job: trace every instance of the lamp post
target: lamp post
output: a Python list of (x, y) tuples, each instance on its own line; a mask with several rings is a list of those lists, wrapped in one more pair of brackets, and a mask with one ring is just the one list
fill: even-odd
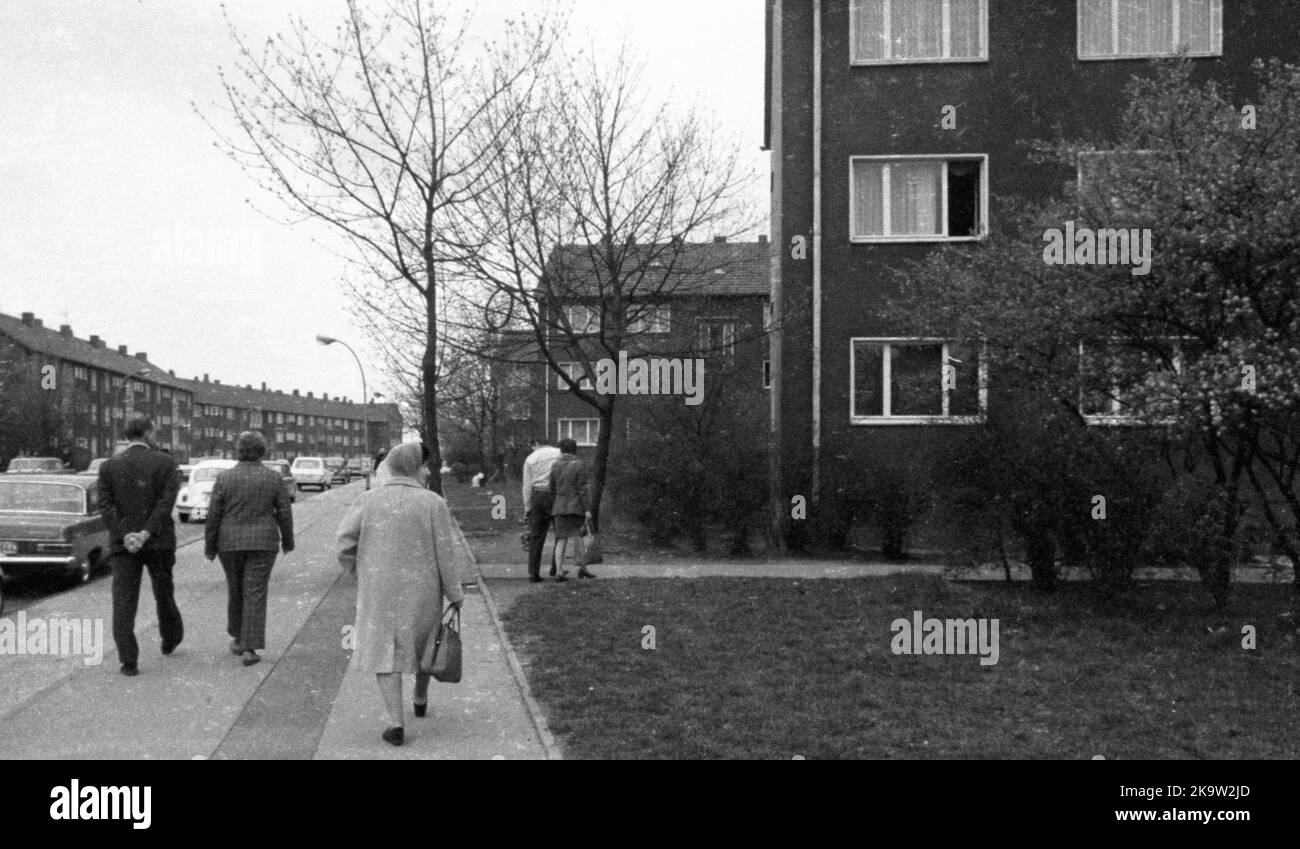
[[(357, 364), (361, 377), (363, 390), (362, 395), (362, 417), (365, 455), (368, 459), (371, 455), (368, 423), (365, 416), (368, 394), (364, 370), (359, 358), (350, 345), (343, 341), (335, 338), (323, 335), (316, 335), (316, 341), (323, 346), (328, 346), (336, 343), (342, 345), (349, 350)], [(370, 488), (371, 473), (367, 463), (366, 480), (366, 490)]]

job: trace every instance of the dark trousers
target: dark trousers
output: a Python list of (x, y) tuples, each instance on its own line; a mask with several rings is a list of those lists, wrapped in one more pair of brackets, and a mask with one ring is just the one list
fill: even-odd
[(549, 491), (541, 490), (534, 490), (531, 495), (531, 502), (527, 513), (530, 539), (528, 568), (530, 577), (540, 577), (541, 556), (552, 520), (551, 509), (553, 502)]
[(174, 598), (173, 568), (175, 563), (175, 550), (148, 550), (132, 554), (121, 552), (111, 555), (113, 611), (113, 635), (121, 663), (134, 665), (138, 662), (139, 646), (134, 632), (143, 570), (148, 569), (156, 605), (161, 640), (164, 646), (179, 644), (183, 638), (183, 620)]
[(244, 650), (261, 650), (265, 648), (266, 613), (269, 579), (276, 555), (275, 551), (237, 551), (220, 553), (219, 557), (226, 575), (228, 592), (227, 632)]

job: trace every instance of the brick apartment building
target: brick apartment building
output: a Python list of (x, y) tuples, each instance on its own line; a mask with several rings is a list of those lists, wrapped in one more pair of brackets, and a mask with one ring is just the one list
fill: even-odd
[[(829, 474), (847, 459), (884, 462), (924, 452), (980, 427), (997, 374), (987, 375), (977, 351), (957, 350), (942, 340), (905, 339), (879, 317), (879, 304), (891, 293), (890, 270), (909, 260), (920, 260), (938, 244), (978, 242), (999, 224), (1004, 198), (1058, 195), (1065, 180), (1060, 168), (1031, 163), (1023, 140), (1088, 139), (1103, 150), (1123, 112), (1125, 85), (1135, 74), (1150, 72), (1151, 60), (1186, 51), (1196, 78), (1245, 82), (1255, 58), (1295, 59), (1300, 51), (1300, 4), (1280, 0), (769, 0), (767, 7), (767, 147), (771, 150), (773, 255), (770, 286), (776, 314), (772, 342), (773, 501), (788, 506), (796, 494), (817, 503)], [(943, 365), (960, 360), (959, 391), (944, 390)]]
[[(69, 325), (49, 329), (31, 312), (17, 317), (0, 314), (0, 344), (29, 372), (31, 381), (40, 381), (44, 367), (52, 366), (57, 404), (70, 445), (64, 447), (76, 461), (111, 455), (127, 420), (138, 415), (154, 419), (158, 443), (184, 462), (201, 456), (233, 457), (236, 437), (245, 429), (261, 430), (271, 443), (271, 458), (292, 458), (301, 455), (363, 457), (401, 437), (402, 422), (395, 404), (369, 404), (365, 406), (344, 400), (268, 390), (224, 385), (208, 377), (186, 381), (151, 361), (145, 352), (129, 353), (126, 346), (111, 347), (96, 334), (80, 340)], [(32, 445), (24, 453), (47, 451), (49, 447)]]

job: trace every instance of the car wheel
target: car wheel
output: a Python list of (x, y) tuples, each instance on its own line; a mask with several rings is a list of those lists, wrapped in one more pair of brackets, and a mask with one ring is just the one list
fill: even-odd
[(90, 552), (79, 566), (75, 576), (78, 583), (83, 585), (89, 582), (93, 576), (97, 565), (97, 556), (94, 552)]
[(182, 523), (188, 523), (190, 520), (190, 515), (185, 513), (179, 514), (179, 518)]

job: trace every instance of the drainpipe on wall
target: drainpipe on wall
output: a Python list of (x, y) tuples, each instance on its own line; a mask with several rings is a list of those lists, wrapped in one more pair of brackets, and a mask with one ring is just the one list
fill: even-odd
[(823, 117), (822, 86), (823, 46), (822, 41), (822, 0), (815, 0), (813, 27), (813, 271), (812, 420), (812, 504), (820, 503), (820, 479), (822, 367), (822, 126)]

